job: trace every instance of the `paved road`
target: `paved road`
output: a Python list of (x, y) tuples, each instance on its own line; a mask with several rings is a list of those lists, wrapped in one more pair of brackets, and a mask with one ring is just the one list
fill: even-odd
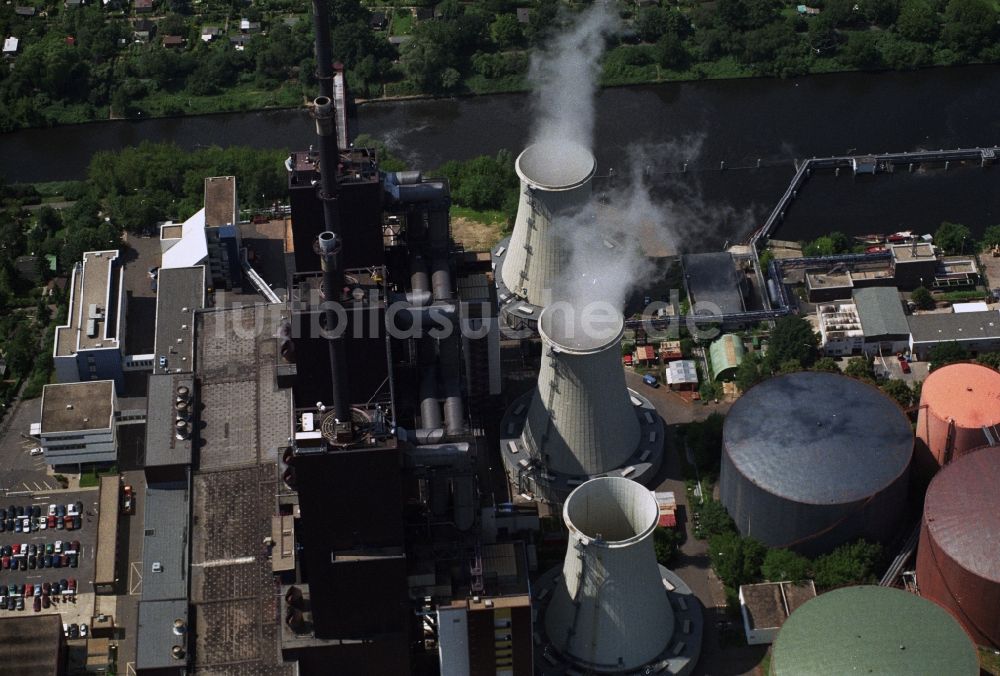
[[(119, 561), (123, 583), (120, 588), (121, 594), (117, 597), (116, 622), (119, 650), (119, 665), (127, 665), (135, 662), (136, 648), (136, 628), (138, 624), (138, 606), (142, 585), (142, 552), (146, 483), (142, 470), (123, 472), (124, 483), (131, 485), (137, 497), (135, 515), (124, 515), (119, 523)], [(127, 673), (126, 669), (120, 668), (118, 673)]]
[[(694, 537), (689, 519), (686, 490), (680, 466), (677, 432), (678, 425), (704, 419), (713, 412), (725, 413), (731, 404), (727, 402), (704, 404), (700, 402), (690, 403), (665, 387), (651, 388), (643, 383), (639, 375), (626, 370), (626, 385), (648, 397), (666, 423), (666, 450), (656, 490), (674, 492), (678, 505), (678, 523), (685, 531), (685, 538), (673, 570), (689, 585), (704, 607), (705, 630), (701, 658), (693, 674), (699, 675), (724, 676), (754, 673), (766, 650), (767, 646), (728, 646), (732, 641), (721, 635), (719, 623), (732, 620), (726, 616), (726, 603), (724, 587), (711, 570), (708, 555), (707, 542)], [(740, 626), (732, 625), (726, 631), (730, 637), (735, 630), (743, 631)]]

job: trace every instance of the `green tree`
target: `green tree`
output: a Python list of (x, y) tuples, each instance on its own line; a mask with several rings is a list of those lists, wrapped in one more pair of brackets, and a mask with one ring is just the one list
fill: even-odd
[(847, 43), (843, 48), (838, 58), (847, 66), (860, 69), (874, 69), (882, 66), (881, 54), (878, 49), (877, 36), (874, 32), (864, 31), (866, 32), (854, 32), (849, 35)]
[(940, 29), (940, 21), (937, 13), (930, 3), (924, 0), (909, 0), (903, 3), (896, 25), (896, 29), (899, 34), (908, 40), (930, 44), (937, 41)]
[(489, 31), (491, 39), (501, 49), (507, 49), (519, 45), (523, 38), (523, 34), (521, 26), (515, 14), (508, 13), (499, 15), (489, 26)]
[(680, 71), (686, 69), (690, 64), (691, 57), (682, 39), (677, 35), (673, 33), (666, 33), (657, 40), (655, 47), (655, 54), (657, 63), (662, 67), (667, 69)]
[(743, 538), (733, 532), (712, 536), (709, 541), (709, 554), (713, 569), (722, 581), (729, 586), (735, 588), (743, 584), (755, 582), (760, 579), (761, 567), (767, 551), (765, 546), (753, 538)]
[(971, 236), (971, 232), (969, 228), (964, 225), (945, 221), (940, 226), (935, 232), (933, 240), (934, 244), (947, 254), (957, 254), (975, 250), (975, 246)]
[(949, 0), (944, 13), (945, 22), (942, 32), (942, 41), (958, 54), (966, 59), (977, 56), (980, 52), (991, 45), (997, 36), (997, 11), (988, 0)]
[(896, 401), (902, 408), (908, 408), (915, 403), (913, 391), (904, 380), (891, 379), (882, 386), (882, 390)]
[(813, 563), (814, 579), (817, 586), (824, 590), (851, 584), (863, 584), (875, 582), (875, 571), (883, 550), (879, 544), (859, 540), (839, 547), (829, 554), (818, 557)]
[(952, 341), (938, 344), (929, 349), (928, 360), (931, 364), (931, 370), (935, 370), (945, 365), (952, 363), (966, 361), (970, 358), (968, 353), (965, 347), (956, 342)]
[(787, 315), (776, 320), (770, 338), (767, 360), (770, 367), (773, 371), (781, 364), (790, 360), (796, 360), (804, 367), (809, 367), (814, 363), (817, 357), (818, 335), (813, 331), (812, 326), (807, 319), (798, 315)]
[(709, 537), (716, 535), (727, 533), (736, 533), (735, 525), (722, 503), (718, 501), (708, 499), (698, 510), (698, 527), (703, 537)]
[(812, 370), (828, 372), (839, 373), (840, 369), (838, 363), (832, 357), (821, 357), (813, 365)]
[(669, 567), (672, 563), (677, 553), (683, 538), (682, 534), (677, 529), (671, 528), (657, 527), (654, 531), (654, 549), (657, 561), (661, 565)]
[(856, 356), (851, 358), (844, 370), (845, 374), (852, 377), (870, 382), (874, 381), (873, 361), (867, 357)]
[(920, 309), (926, 310), (933, 309), (936, 305), (934, 298), (930, 291), (921, 285), (912, 291), (910, 297), (913, 302)]
[(765, 556), (761, 568), (761, 573), (766, 580), (773, 582), (789, 581), (796, 582), (807, 579), (810, 573), (811, 563), (809, 559), (787, 549), (769, 549)]
[(734, 378), (734, 382), (741, 392), (744, 392), (757, 383), (763, 378), (758, 360), (752, 356), (748, 356), (737, 368)]
[(863, 14), (868, 21), (881, 27), (887, 28), (894, 24), (900, 12), (900, 0), (863, 0), (858, 4)]
[(786, 374), (795, 373), (804, 370), (802, 363), (797, 359), (789, 359), (778, 365), (778, 372), (781, 374)]
[(991, 248), (996, 246), (1000, 246), (1000, 225), (991, 225), (984, 230), (982, 238), (982, 245), (987, 248)]
[(977, 358), (977, 362), (999, 371), (1000, 371), (1000, 352), (995, 351), (993, 352), (981, 353)]

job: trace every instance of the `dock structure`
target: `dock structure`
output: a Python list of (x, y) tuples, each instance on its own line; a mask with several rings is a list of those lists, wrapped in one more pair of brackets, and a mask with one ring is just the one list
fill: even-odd
[(914, 165), (922, 163), (944, 163), (946, 170), (951, 162), (966, 162), (978, 160), (981, 167), (996, 163), (999, 146), (987, 147), (948, 149), (862, 155), (848, 155), (806, 159), (795, 163), (796, 172), (782, 196), (763, 224), (752, 232), (742, 243), (750, 245), (750, 254), (759, 286), (763, 309), (723, 315), (699, 316), (692, 314), (679, 317), (632, 319), (625, 322), (627, 329), (650, 328), (657, 330), (665, 329), (678, 320), (685, 323), (708, 324), (723, 322), (742, 323), (773, 320), (792, 312), (791, 301), (783, 281), (783, 267), (799, 267), (823, 262), (850, 263), (873, 261), (886, 258), (888, 253), (852, 254), (842, 256), (772, 260), (767, 271), (775, 286), (775, 298), (772, 304), (764, 273), (760, 265), (758, 243), (767, 239), (784, 217), (788, 207), (813, 171), (851, 169), (855, 175), (862, 174), (893, 173), (896, 166), (905, 165), (912, 171)]

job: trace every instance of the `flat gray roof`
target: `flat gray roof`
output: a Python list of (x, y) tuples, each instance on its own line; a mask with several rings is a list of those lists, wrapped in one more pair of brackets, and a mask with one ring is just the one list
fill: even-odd
[(895, 287), (869, 287), (857, 289), (853, 292), (853, 297), (865, 337), (890, 336), (908, 336), (909, 328), (898, 291)]
[[(67, 324), (57, 329), (56, 356), (66, 356), (83, 349), (114, 348), (119, 347), (118, 324), (119, 305), (121, 301), (121, 281), (120, 268), (116, 263), (119, 255), (117, 250), (87, 252), (83, 253), (83, 261), (74, 268), (73, 281), (73, 293), (67, 319)], [(95, 336), (87, 336), (91, 305), (96, 307), (100, 318), (94, 320)]]
[(895, 244), (890, 247), (893, 259), (898, 262), (907, 262), (917, 260), (922, 260), (933, 259), (936, 255), (932, 244), (925, 242), (921, 242), (914, 244)]
[[(138, 614), (136, 668), (140, 670), (162, 668), (179, 668), (187, 664), (187, 633), (180, 635), (174, 634), (174, 622), (178, 619), (188, 623), (188, 603), (186, 599), (178, 600), (140, 601)], [(172, 648), (179, 645), (184, 649), (184, 655), (180, 660), (172, 656)]]
[[(144, 498), (145, 504), (144, 537), (143, 542), (142, 600), (188, 599), (189, 563), (188, 552), (190, 545), (188, 528), (190, 509), (190, 495), (184, 482), (148, 484)], [(159, 563), (160, 573), (152, 570)]]
[(113, 423), (115, 403), (115, 394), (114, 381), (110, 380), (70, 383), (49, 384), (44, 386), (42, 398), (41, 423), (41, 434), (109, 429)]
[[(692, 297), (691, 301), (693, 305), (700, 303), (714, 303), (723, 314), (734, 314), (744, 311), (744, 306), (732, 254), (726, 252), (690, 254), (681, 257), (688, 290)], [(696, 314), (708, 313), (706, 308), (701, 308)]]
[(192, 455), (190, 439), (178, 441), (175, 431), (176, 412), (175, 407), (176, 389), (181, 386), (187, 387), (190, 393), (193, 389), (193, 380), (189, 377), (167, 374), (151, 375), (149, 379), (145, 452), (145, 467), (191, 464)]
[(166, 356), (167, 368), (170, 372), (193, 372), (193, 359), (194, 311), (204, 307), (205, 287), (205, 266), (160, 269), (158, 279), (156, 316), (154, 373), (165, 373), (159, 365), (159, 357)]
[(1000, 312), (992, 310), (966, 313), (932, 313), (909, 316), (909, 329), (914, 343), (929, 343), (955, 341), (968, 341), (990, 339), (1000, 339)]

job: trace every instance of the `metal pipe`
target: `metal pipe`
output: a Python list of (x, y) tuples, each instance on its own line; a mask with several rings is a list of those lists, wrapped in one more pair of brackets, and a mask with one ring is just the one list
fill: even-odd
[(340, 302), (344, 283), (343, 272), (340, 262), (341, 242), (332, 231), (328, 230), (320, 233), (318, 240), (318, 246), (323, 274), (323, 291), (325, 307), (325, 317), (330, 355), (333, 402), (335, 417), (342, 422), (348, 422), (350, 418), (350, 407), (346, 355), (343, 334), (345, 327), (334, 327), (338, 318), (333, 305)]
[(419, 361), (421, 365), (420, 402), (421, 422), (424, 428), (429, 429), (440, 428), (442, 421), (441, 408), (438, 398), (437, 375), (435, 366), (436, 360), (436, 352), (433, 339), (425, 335), (420, 341), (419, 348)]
[(331, 34), (328, 7), (325, 0), (313, 0), (313, 20), (315, 32), (314, 50), (316, 61), (316, 76), (319, 83), (321, 96), (333, 99), (333, 80)]
[(444, 389), (444, 409), (445, 427), (449, 435), (458, 435), (464, 432), (464, 411), (460, 383), (460, 336), (457, 330), (453, 330), (449, 336), (440, 340), (439, 344), (441, 371), (441, 377)]
[(339, 214), (337, 200), (337, 176), (338, 156), (335, 115), (332, 100), (328, 95), (315, 98), (313, 111), (319, 143), (319, 167), (321, 180), (319, 197), (323, 207), (325, 229), (336, 232), (339, 228)]

